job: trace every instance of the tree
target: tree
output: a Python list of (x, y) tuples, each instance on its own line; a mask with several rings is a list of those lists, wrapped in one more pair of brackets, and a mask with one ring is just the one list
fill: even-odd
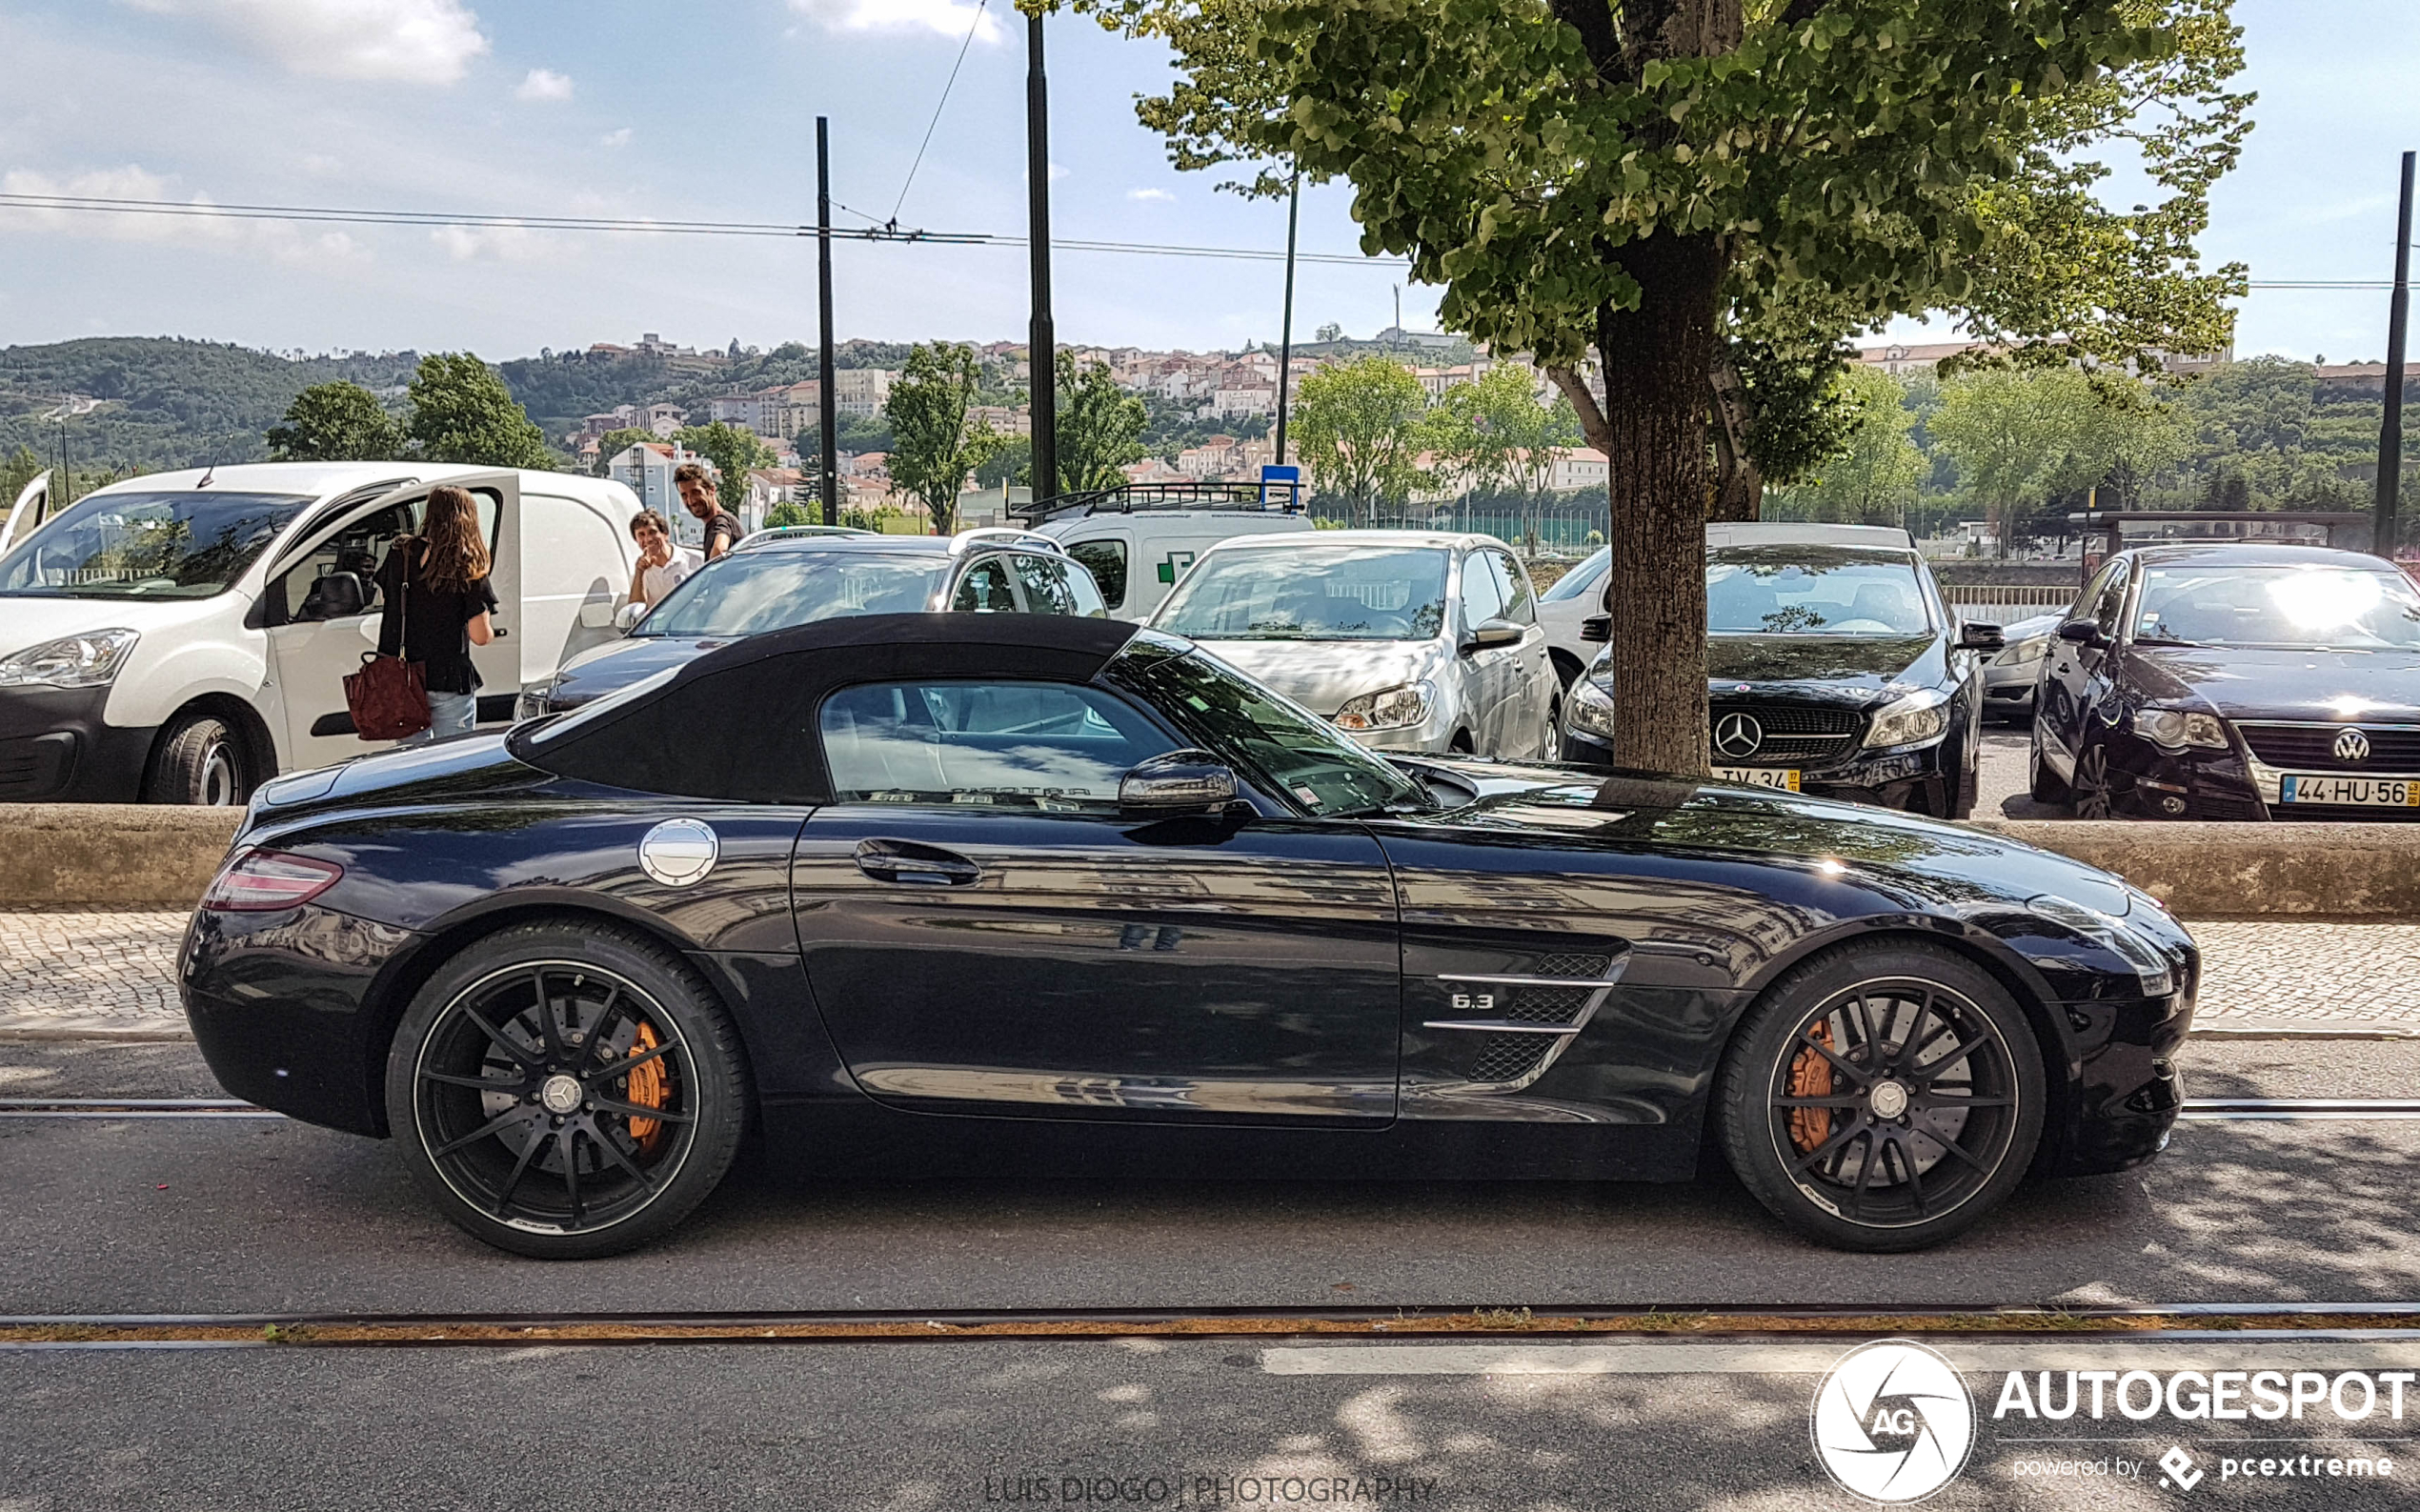
[(357, 384), (342, 380), (306, 388), (286, 410), (282, 422), (265, 433), (274, 461), (391, 460), (402, 454), (406, 439), (403, 425), (388, 413), (374, 393)]
[(36, 476), (45, 471), (45, 464), (30, 446), (19, 445), (4, 458), (0, 458), (0, 519), (5, 519), (7, 513), (12, 511), (18, 494)]
[(778, 455), (751, 430), (718, 421), (704, 427), (686, 427), (675, 433), (674, 442), (707, 460), (714, 466), (717, 476), (719, 497), (726, 508), (736, 509), (747, 494), (751, 470), (776, 466)]
[(895, 486), (923, 503), (938, 534), (955, 534), (957, 497), (970, 474), (1000, 441), (985, 425), (969, 433), (966, 412), (981, 383), (981, 369), (973, 346), (964, 343), (938, 342), (912, 348), (899, 379), (894, 385), (884, 412), (894, 439), (888, 468)]
[(1288, 445), (1307, 470), (1315, 493), (1343, 500), (1355, 524), (1368, 523), (1377, 502), (1405, 498), (1423, 479), (1418, 464), (1425, 434), (1426, 395), (1418, 379), (1402, 364), (1381, 356), (1366, 356), (1351, 363), (1332, 366), (1303, 377), (1294, 398)]
[(1474, 382), (1448, 387), (1431, 416), (1430, 444), (1439, 456), (1440, 472), (1451, 472), (1475, 494), (1509, 494), (1533, 502), (1549, 492), (1558, 453), (1581, 441), (1578, 420), (1565, 403), (1545, 404), (1538, 398), (1532, 370), (1521, 365), (1500, 363)]
[(635, 427), (626, 427), (610, 431), (600, 437), (598, 444), (598, 467), (601, 474), (608, 470), (613, 459), (632, 446), (654, 442), (658, 439), (651, 429)]
[(2074, 367), (2034, 371), (1991, 369), (1953, 376), (1942, 386), (1941, 406), (1927, 425), (1937, 445), (1956, 461), (1962, 485), (1988, 511), (2003, 554), (2017, 527), (2017, 510), (2054, 494), (2095, 487), (2120, 470), (2147, 472), (2180, 454), (2182, 438), (2178, 422), (2130, 377), (2094, 377)]
[(510, 468), (551, 469), (556, 460), (546, 446), (542, 433), (514, 399), (497, 373), (473, 353), (433, 353), (422, 359), (407, 392), (413, 410), (407, 431), (415, 455), (426, 460)]
[(1029, 483), (1033, 456), (1030, 436), (1012, 435), (999, 438), (975, 469), (974, 474), (978, 486), (983, 489), (998, 488), (1018, 482)]
[(1316, 331), (1316, 340), (1321, 343), (1332, 343), (1341, 340), (1344, 334), (1341, 324), (1331, 322), (1321, 325)]
[[(2054, 123), (2046, 110), (2111, 69), (2141, 70), (2180, 54), (2179, 14), (2208, 8), (2188, 0), (1071, 0), (1112, 22), (1165, 39), (1176, 51), (1180, 83), (1142, 113), (1168, 133), (1178, 167), (1257, 158), (1263, 189), (1289, 171), (1353, 181), (1364, 252), (1409, 255), (1415, 279), (1442, 287), (1442, 323), (1502, 350), (1536, 353), (1609, 460), (1618, 760), (1684, 774), (1707, 768), (1703, 528), (1712, 492), (1708, 419), (1722, 319), (1760, 292), (1809, 287), (1835, 297), (1861, 327), (1900, 312), (1959, 308), (1975, 294), (1975, 267), (2010, 222), (1993, 213), (1995, 189), (2020, 177)], [(1602, 361), (1607, 400), (1601, 408), (1579, 373), (1589, 352)]]
[(1845, 369), (1834, 381), (1830, 409), (1845, 417), (1839, 454), (1820, 463), (1779, 499), (1791, 516), (1827, 523), (1896, 523), (1928, 471), (1927, 460), (1909, 436), (1917, 416), (1906, 404), (1906, 392), (1894, 376), (1860, 364)]
[(808, 526), (813, 523), (807, 511), (797, 503), (786, 500), (775, 504), (768, 512), (763, 523), (766, 529), (779, 529)]
[(1093, 362), (1079, 375), (1072, 353), (1061, 352), (1057, 357), (1058, 416), (1056, 454), (1060, 485), (1050, 494), (1113, 488), (1126, 481), (1119, 469), (1146, 455), (1140, 437), (1149, 417), (1143, 401), (1118, 389), (1105, 363)]

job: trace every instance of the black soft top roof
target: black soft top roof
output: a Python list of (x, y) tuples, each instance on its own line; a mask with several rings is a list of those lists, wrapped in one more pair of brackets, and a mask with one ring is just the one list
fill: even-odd
[(514, 755), (545, 771), (616, 787), (762, 802), (817, 803), (832, 801), (815, 722), (823, 697), (838, 688), (870, 681), (917, 678), (1005, 676), (1089, 682), (1140, 627), (1111, 619), (998, 613), (860, 615), (826, 619), (736, 640), (686, 663), (661, 687), (552, 736), (543, 726), (514, 741)]

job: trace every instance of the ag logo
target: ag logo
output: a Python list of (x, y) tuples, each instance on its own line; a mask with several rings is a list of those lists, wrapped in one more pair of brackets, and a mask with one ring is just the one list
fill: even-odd
[(1908, 1340), (1888, 1340), (1864, 1345), (1840, 1360), (1820, 1383), (1812, 1412), (1812, 1437), (1818, 1457), (1839, 1484), (1862, 1498), (1885, 1504), (1923, 1501), (1957, 1476), (1969, 1454), (1974, 1435), (1973, 1405), (1961, 1377), (1939, 1353)]

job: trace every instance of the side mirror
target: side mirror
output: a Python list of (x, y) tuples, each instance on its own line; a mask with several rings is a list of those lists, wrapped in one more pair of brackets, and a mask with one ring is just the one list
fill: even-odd
[(2106, 646), (2108, 641), (2095, 619), (2078, 617), (2064, 621), (2058, 628), (2056, 635), (2061, 640), (2084, 646)]
[(1586, 617), (1581, 623), (1578, 634), (1581, 641), (1594, 643), (1608, 643), (1611, 638), (1611, 618), (1609, 615), (1599, 615)]
[(583, 629), (603, 629), (615, 624), (617, 613), (610, 598), (600, 597), (582, 602), (576, 619)]
[(1213, 752), (1198, 749), (1180, 749), (1150, 758), (1128, 771), (1120, 781), (1119, 799), (1120, 810), (1131, 814), (1162, 815), (1210, 809), (1234, 800), (1239, 793), (1234, 773)]
[(636, 626), (649, 611), (649, 606), (635, 601), (621, 606), (614, 615), (613, 623), (618, 631), (627, 634)]
[(1525, 633), (1523, 627), (1502, 618), (1490, 618), (1474, 627), (1460, 648), (1464, 655), (1477, 651), (1519, 644)]
[(1995, 624), (1970, 622), (1962, 624), (1958, 644), (1961, 649), (1986, 652), (1996, 652), (2005, 648), (2006, 642), (2002, 627)]

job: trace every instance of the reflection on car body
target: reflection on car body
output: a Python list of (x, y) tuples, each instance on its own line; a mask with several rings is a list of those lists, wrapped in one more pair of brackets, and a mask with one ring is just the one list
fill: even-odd
[(1997, 837), (1787, 794), (1499, 763), (1378, 756), (1183, 639), (1101, 618), (916, 614), (836, 618), (732, 642), (566, 716), (270, 784), (188, 932), (177, 975), (199, 1045), (228, 1090), (307, 1120), (397, 1139), (437, 1207), (492, 1244), (563, 1258), (619, 1251), (668, 1229), (716, 1187), (750, 1125), (780, 1159), (826, 1171), (1098, 1169), (1687, 1180), (1711, 1140), (1773, 1213), (1825, 1243), (1884, 1251), (1932, 1243), (1984, 1218), (2029, 1172), (2113, 1171), (2151, 1158), (2178, 1107), (2171, 1058), (2189, 1023), (2199, 960), (2187, 935), (2151, 900), (2107, 875)]

